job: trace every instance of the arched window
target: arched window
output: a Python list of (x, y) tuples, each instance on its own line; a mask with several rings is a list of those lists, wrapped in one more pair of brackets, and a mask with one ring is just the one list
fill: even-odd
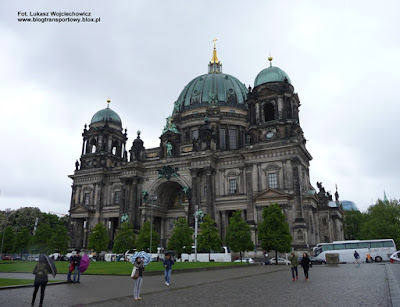
[(275, 109), (272, 103), (266, 103), (264, 106), (264, 112), (265, 122), (275, 120)]
[(90, 144), (91, 153), (96, 153), (96, 149), (97, 143), (96, 139), (92, 139), (91, 143)]

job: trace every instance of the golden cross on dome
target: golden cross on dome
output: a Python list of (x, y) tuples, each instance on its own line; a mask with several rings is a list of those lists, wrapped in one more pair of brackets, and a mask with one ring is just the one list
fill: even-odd
[(214, 49), (216, 49), (216, 43), (217, 39), (215, 37), (212, 41), (214, 42)]

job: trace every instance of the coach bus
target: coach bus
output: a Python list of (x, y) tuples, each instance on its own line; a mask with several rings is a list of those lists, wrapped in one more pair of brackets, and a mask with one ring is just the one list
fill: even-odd
[[(209, 262), (209, 255), (210, 257), (210, 261), (213, 262), (231, 262), (232, 260), (231, 252), (229, 247), (223, 246), (225, 247), (221, 247), (221, 249), (219, 252), (211, 250), (210, 254), (210, 256), (208, 252), (199, 250), (197, 254), (197, 261), (200, 262)], [(195, 250), (193, 245), (192, 248), (192, 253), (190, 254), (183, 253), (181, 256), (181, 261), (186, 262), (194, 262), (195, 260)]]
[(359, 240), (337, 241), (331, 242), (333, 243), (324, 244), (317, 248), (315, 252), (315, 255), (318, 259), (326, 261), (326, 254), (339, 254), (339, 263), (350, 263), (355, 261), (354, 256), (354, 251), (357, 251), (362, 261), (366, 259), (368, 253), (375, 262), (389, 261), (392, 254), (396, 252), (396, 247), (393, 239), (380, 239), (376, 240)]

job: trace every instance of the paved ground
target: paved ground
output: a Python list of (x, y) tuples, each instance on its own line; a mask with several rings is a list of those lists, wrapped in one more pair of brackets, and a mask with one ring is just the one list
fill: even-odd
[[(66, 284), (50, 286), (46, 288), (45, 306), (82, 306), (86, 305), (97, 306), (191, 306), (237, 306), (241, 305), (262, 306), (353, 306), (391, 306), (386, 269), (388, 265), (400, 283), (400, 265), (383, 264), (363, 264), (359, 267), (353, 264), (348, 264), (332, 267), (323, 265), (313, 267), (310, 271), (310, 278), (309, 282), (304, 281), (303, 273), (299, 271), (299, 281), (293, 283), (290, 274), (290, 268), (285, 266), (266, 266), (256, 265), (241, 269), (229, 269), (225, 270), (185, 273), (172, 275), (172, 281), (170, 287), (164, 286), (163, 276), (144, 276), (141, 295), (144, 300), (134, 301), (132, 297), (133, 287), (133, 281), (129, 277), (119, 276), (82, 276), (80, 284)], [(0, 291), (0, 305), (5, 307), (12, 306), (28, 306), (32, 297), (33, 288), (21, 288)], [(2, 274), (1, 277), (33, 278), (31, 274)], [(63, 279), (61, 274), (57, 279)]]

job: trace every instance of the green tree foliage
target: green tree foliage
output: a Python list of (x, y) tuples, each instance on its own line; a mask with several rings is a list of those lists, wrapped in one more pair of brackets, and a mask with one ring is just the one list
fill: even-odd
[[(6, 254), (14, 252), (15, 239), (15, 235), (13, 230), (11, 226), (7, 226), (4, 231), (4, 232), (3, 253), (7, 253)], [(0, 235), (2, 235), (0, 239), (1, 241), (3, 238), (3, 233)]]
[(58, 216), (54, 214), (42, 213), (39, 223), (43, 223), (47, 224), (53, 229), (54, 229), (59, 225), (63, 225), (63, 223)]
[(133, 225), (127, 221), (124, 221), (119, 227), (114, 241), (113, 250), (114, 253), (124, 253), (128, 250), (132, 251), (135, 247), (135, 237), (136, 237), (134, 233)]
[(93, 250), (98, 254), (103, 251), (107, 251), (108, 246), (109, 238), (106, 227), (105, 227), (103, 223), (100, 222), (93, 228), (89, 236), (88, 248)]
[(51, 238), (49, 243), (53, 250), (56, 249), (62, 254), (66, 254), (68, 251), (68, 244), (70, 240), (70, 239), (67, 228), (63, 225), (61, 224), (57, 224), (53, 230), (52, 228), (52, 233)]
[(32, 236), (28, 229), (24, 227), (16, 234), (15, 243), (15, 252), (20, 253), (22, 258), (22, 253), (27, 252), (28, 252), (28, 248), (32, 240)]
[(375, 205), (369, 207), (364, 220), (361, 226), (360, 237), (362, 239), (384, 239), (391, 238), (395, 240), (397, 247), (400, 243), (400, 205), (398, 200), (394, 200), (386, 201), (378, 200)]
[(278, 252), (289, 252), (291, 248), (292, 238), (290, 233), (288, 224), (285, 220), (285, 217), (279, 205), (277, 204), (271, 204), (267, 207), (264, 207), (263, 212), (263, 221), (259, 227), (259, 238), (261, 241), (261, 245), (264, 250), (275, 250), (276, 254), (276, 260), (278, 260)]
[(345, 211), (344, 214), (344, 235), (346, 240), (352, 240), (359, 239), (363, 236), (362, 235), (361, 231), (362, 225), (367, 219), (367, 215), (365, 213), (361, 213), (360, 211), (353, 210), (351, 211)]
[(240, 252), (240, 260), (242, 257), (242, 252), (249, 251), (254, 249), (254, 245), (251, 239), (251, 231), (250, 227), (247, 222), (242, 219), (241, 215), (242, 211), (238, 210), (238, 211), (234, 212), (232, 217), (229, 219), (229, 223), (225, 240), (226, 240), (226, 244), (230, 247), (232, 251), (236, 252)]
[(37, 228), (35, 233), (33, 237), (33, 244), (32, 248), (34, 253), (47, 253), (52, 252), (52, 248), (50, 244), (52, 232), (52, 230), (48, 224), (40, 224)]
[(212, 220), (210, 216), (206, 215), (207, 216), (204, 216), (203, 222), (200, 227), (201, 228), (201, 232), (198, 238), (199, 249), (207, 251), (209, 254), (209, 261), (211, 260), (210, 258), (210, 254), (211, 250), (213, 250), (219, 252), (219, 251), (221, 247), (221, 238), (220, 238), (216, 222)]
[[(138, 238), (136, 244), (138, 252), (142, 250), (147, 252), (150, 248), (150, 225), (151, 225), (150, 221), (146, 221), (140, 230)], [(155, 226), (156, 225), (152, 224), (152, 229), (153, 227), (152, 234), (152, 253), (156, 253), (160, 238), (160, 236), (155, 230)]]
[(19, 232), (23, 227), (27, 228), (32, 234), (34, 227), (36, 218), (41, 218), (42, 214), (39, 208), (28, 207), (24, 207), (10, 212), (8, 215), (8, 225), (11, 225), (14, 231), (15, 232)]
[(188, 225), (185, 218), (180, 218), (174, 223), (175, 225), (172, 235), (168, 243), (168, 249), (176, 251), (179, 258), (180, 258), (182, 253), (186, 253), (190, 254), (192, 250), (193, 236), (193, 230)]

